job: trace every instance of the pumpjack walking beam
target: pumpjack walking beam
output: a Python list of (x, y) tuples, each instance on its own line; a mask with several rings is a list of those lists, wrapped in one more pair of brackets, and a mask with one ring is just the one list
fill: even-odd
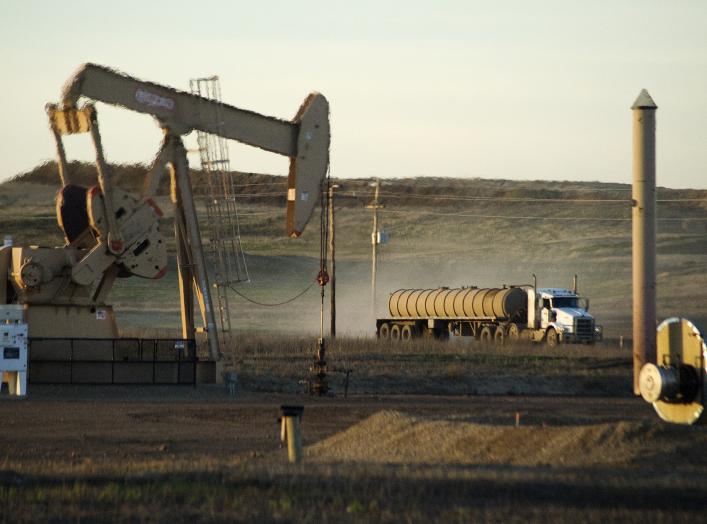
[[(218, 358), (219, 352), (214, 314), (190, 181), (186, 154), (180, 136), (197, 130), (231, 139), (289, 157), (290, 161), (287, 196), (286, 227), (289, 236), (300, 237), (317, 203), (322, 181), (328, 169), (330, 136), (328, 101), (319, 92), (308, 95), (292, 121), (281, 120), (150, 82), (145, 82), (100, 65), (84, 64), (67, 82), (62, 92), (62, 104), (57, 113), (64, 126), (71, 127), (77, 111), (77, 104), (82, 97), (127, 108), (133, 111), (153, 115), (165, 133), (165, 139), (146, 184), (145, 196), (149, 197), (158, 188), (160, 176), (166, 166), (172, 175), (172, 198), (176, 206), (175, 233), (177, 237), (183, 329), (184, 337), (193, 335), (193, 313), (189, 308), (192, 301), (192, 279), (207, 330), (212, 358)], [(67, 169), (63, 147), (58, 142), (57, 149), (60, 162), (62, 183), (70, 182), (71, 176)], [(111, 197), (109, 182), (108, 192), (104, 194), (109, 209)]]
[(84, 64), (68, 81), (62, 92), (63, 108), (75, 107), (80, 98), (84, 97), (154, 116), (161, 127), (176, 135), (184, 135), (196, 129), (290, 157), (287, 202), (287, 233), (296, 238), (302, 233), (318, 200), (320, 188), (328, 168), (330, 133), (328, 100), (318, 92), (311, 92), (304, 101), (293, 120), (289, 121), (267, 116), (157, 84), (143, 81), (95, 64)]

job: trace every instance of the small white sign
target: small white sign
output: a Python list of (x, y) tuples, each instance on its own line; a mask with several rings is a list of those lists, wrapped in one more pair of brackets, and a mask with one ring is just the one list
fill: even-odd
[(99, 320), (106, 320), (107, 318), (107, 311), (104, 309), (97, 309), (95, 315), (96, 313), (96, 319)]

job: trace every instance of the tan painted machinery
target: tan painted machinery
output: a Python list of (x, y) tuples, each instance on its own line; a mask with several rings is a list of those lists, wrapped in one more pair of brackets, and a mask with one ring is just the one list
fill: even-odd
[(707, 345), (699, 329), (687, 319), (674, 317), (662, 322), (657, 329), (656, 350), (657, 358), (656, 363), (647, 363), (642, 367), (639, 377), (639, 386), (642, 397), (653, 405), (659, 416), (665, 421), (680, 424), (688, 424), (705, 423), (704, 409), (707, 366)]
[[(156, 280), (164, 275), (167, 267), (166, 243), (159, 222), (162, 213), (153, 199), (162, 178), (169, 175), (171, 183), (171, 200), (175, 207), (174, 231), (177, 249), (183, 338), (195, 338), (194, 301), (198, 302), (204, 329), (208, 336), (210, 357), (217, 361), (220, 355), (208, 276), (197, 219), (186, 152), (181, 136), (197, 129), (290, 157), (287, 197), (286, 234), (296, 238), (302, 233), (318, 201), (322, 182), (328, 169), (330, 136), (328, 102), (321, 94), (313, 93), (307, 97), (292, 121), (269, 117), (160, 85), (139, 80), (98, 65), (85, 64), (69, 80), (63, 90), (60, 104), (47, 106), (51, 128), (56, 140), (60, 185), (56, 203), (57, 219), (67, 242), (59, 248), (5, 246), (0, 249), (0, 304), (23, 304), (30, 337), (86, 337), (113, 338), (118, 336), (113, 310), (107, 301), (108, 292), (117, 277), (137, 276)], [(108, 103), (153, 116), (164, 133), (163, 142), (145, 181), (143, 194), (136, 195), (115, 187), (103, 153), (96, 109), (91, 102), (80, 104), (83, 99)], [(67, 164), (63, 136), (90, 133), (96, 153), (97, 185), (87, 188), (77, 185)]]

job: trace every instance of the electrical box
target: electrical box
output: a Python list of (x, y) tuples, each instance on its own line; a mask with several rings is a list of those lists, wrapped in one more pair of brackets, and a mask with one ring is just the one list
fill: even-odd
[(23, 305), (0, 305), (0, 375), (2, 383), (8, 383), (8, 391), (10, 395), (25, 396), (27, 391), (28, 344), (27, 340), (28, 332), (27, 324), (23, 320)]

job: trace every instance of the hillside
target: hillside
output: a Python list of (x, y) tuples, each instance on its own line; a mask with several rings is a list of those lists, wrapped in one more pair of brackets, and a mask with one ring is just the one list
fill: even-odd
[[(611, 336), (630, 336), (631, 232), (630, 185), (618, 183), (523, 181), (418, 177), (382, 180), (381, 199), (385, 206), (379, 216), (380, 227), (390, 233), (390, 242), (380, 248), (377, 309), (380, 313), (386, 306), (387, 293), (398, 288), (467, 285), (494, 286), (506, 283), (529, 283), (535, 273), (541, 285), (567, 286), (578, 273), (581, 292), (591, 299), (592, 309)], [(233, 180), (237, 190), (242, 238), (253, 282), (239, 286), (240, 291), (260, 300), (278, 302), (304, 288), (316, 276), (319, 252), (318, 211), (301, 240), (291, 240), (284, 236), (285, 178), (271, 175), (236, 173)], [(707, 319), (705, 263), (707, 259), (707, 190), (679, 190), (659, 188), (658, 258), (659, 316), (684, 315), (703, 323)], [(342, 186), (337, 192), (337, 296), (343, 325), (351, 332), (370, 332), (370, 249), (371, 211), (364, 206), (372, 199), (371, 179), (336, 180)], [(16, 244), (61, 245), (62, 239), (55, 222), (53, 197), (58, 185), (54, 165), (49, 162), (0, 186), (0, 234), (12, 234)], [(131, 278), (118, 284), (112, 298), (120, 308), (124, 325), (176, 325), (178, 310), (174, 271), (159, 283)], [(297, 311), (248, 305), (233, 295), (232, 311), (238, 327), (272, 328), (310, 332), (316, 331), (318, 294), (312, 290), (299, 301)], [(146, 168), (140, 165), (112, 166), (116, 184), (131, 190), (140, 189)], [(171, 210), (166, 183), (162, 185), (158, 202), (165, 212), (163, 231), (171, 231)], [(93, 166), (72, 163), (72, 170), (85, 185), (92, 184)], [(203, 172), (193, 172), (195, 186), (203, 185)]]

